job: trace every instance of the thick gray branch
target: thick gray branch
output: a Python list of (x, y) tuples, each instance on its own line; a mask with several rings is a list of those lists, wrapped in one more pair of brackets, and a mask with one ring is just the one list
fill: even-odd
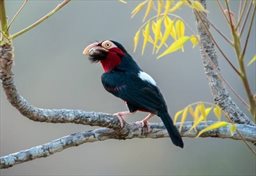
[[(243, 112), (241, 110), (232, 99), (230, 96), (228, 91), (223, 84), (221, 79), (218, 76), (219, 72), (220, 74), (220, 69), (218, 65), (218, 57), (216, 53), (215, 46), (213, 42), (211, 37), (207, 31), (208, 30), (209, 32), (209, 25), (206, 18), (208, 14), (201, 15), (201, 18), (199, 18), (195, 11), (195, 15), (197, 20), (197, 27), (200, 37), (201, 56), (203, 63), (205, 73), (209, 82), (209, 84), (215, 103), (221, 107), (223, 111), (227, 113), (227, 115), (231, 118), (233, 122), (238, 123), (245, 124), (249, 124), (253, 125), (254, 124), (250, 118)], [(206, 9), (206, 0), (200, 0), (201, 2), (204, 6)]]
[[(135, 124), (127, 124), (125, 130), (120, 131), (107, 128), (101, 128), (89, 131), (75, 133), (52, 141), (48, 143), (30, 148), (31, 149), (24, 150), (4, 156), (0, 157), (0, 168), (7, 168), (17, 164), (32, 160), (43, 157), (47, 157), (57, 152), (59, 152), (67, 148), (77, 146), (86, 143), (92, 142), (103, 141), (109, 139), (120, 139), (145, 138), (150, 138), (154, 139), (158, 138), (169, 137), (167, 132), (165, 128), (162, 123), (158, 124), (150, 124), (151, 129), (149, 132), (145, 131), (145, 128), (142, 128)], [(205, 133), (200, 137), (209, 137), (228, 138), (237, 140), (241, 140), (240, 135), (236, 133), (232, 136), (230, 132), (228, 125), (227, 127), (221, 128), (211, 131)], [(196, 127), (196, 130), (189, 131), (193, 124), (193, 122), (185, 122), (181, 130), (181, 135), (184, 137), (195, 137), (198, 133), (200, 131), (213, 123), (213, 121), (209, 121), (206, 123), (202, 123)], [(237, 127), (238, 130), (245, 139), (246, 140), (252, 142), (256, 142), (256, 127), (243, 124), (238, 124)], [(177, 123), (177, 127), (178, 129), (181, 123)]]
[(13, 53), (11, 45), (5, 45), (0, 47), (0, 78), (2, 81), (2, 85), (4, 89), (6, 95), (10, 103), (23, 115), (28, 118), (32, 120), (41, 122), (60, 123), (72, 123), (96, 126), (106, 127), (116, 129), (120, 128), (120, 123), (117, 117), (106, 113), (94, 112), (86, 112), (81, 110), (65, 109), (44, 109), (36, 107), (32, 105), (24, 98), (19, 94), (14, 83), (14, 76), (11, 69), (13, 62)]

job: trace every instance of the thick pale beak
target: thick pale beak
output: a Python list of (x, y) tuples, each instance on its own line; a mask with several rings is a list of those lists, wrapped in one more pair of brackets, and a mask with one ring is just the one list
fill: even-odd
[(96, 42), (94, 43), (93, 43), (89, 45), (83, 50), (83, 54), (87, 56), (89, 55), (89, 53), (92, 48), (97, 46), (99, 44)]

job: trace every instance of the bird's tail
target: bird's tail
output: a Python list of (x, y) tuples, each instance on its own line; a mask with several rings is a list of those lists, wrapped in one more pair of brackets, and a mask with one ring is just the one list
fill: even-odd
[(167, 113), (169, 112), (161, 112), (157, 115), (160, 117), (164, 124), (172, 141), (175, 145), (180, 147), (183, 148), (184, 144), (182, 139), (177, 129), (174, 125), (172, 120), (169, 114)]

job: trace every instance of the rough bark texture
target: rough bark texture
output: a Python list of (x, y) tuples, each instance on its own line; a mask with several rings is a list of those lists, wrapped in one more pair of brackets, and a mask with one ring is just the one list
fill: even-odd
[[(197, 22), (197, 26), (198, 32), (200, 36), (201, 58), (202, 58), (205, 73), (209, 82), (209, 86), (211, 90), (213, 97), (214, 102), (221, 107), (224, 112), (230, 117), (233, 122), (237, 123), (254, 125), (253, 121), (243, 112), (241, 110), (237, 105), (232, 99), (230, 96), (228, 91), (223, 84), (222, 80), (218, 77), (219, 72), (220, 74), (220, 69), (218, 65), (218, 57), (216, 53), (215, 46), (212, 40), (207, 31), (207, 28), (209, 31), (209, 25), (206, 18), (204, 18), (208, 15), (206, 13), (199, 18), (198, 19), (198, 15), (195, 14)], [(200, 0), (203, 6), (206, 8), (206, 0)]]
[[(160, 124), (150, 124), (150, 131), (148, 132), (144, 129), (140, 127), (136, 124), (128, 124), (125, 129), (126, 130), (119, 131), (107, 128), (101, 128), (89, 131), (74, 133), (52, 141), (48, 143), (30, 148), (31, 149), (24, 150), (4, 156), (0, 157), (0, 168), (8, 168), (14, 165), (21, 163), (39, 158), (48, 156), (61, 151), (67, 148), (77, 146), (85, 143), (103, 141), (109, 139), (122, 139), (145, 138), (150, 138), (154, 139), (158, 138), (169, 137), (167, 132), (165, 128), (162, 123)], [(240, 136), (236, 133), (233, 135), (230, 134), (229, 126), (211, 131), (205, 133), (200, 137), (207, 137), (228, 138), (237, 140), (241, 140)], [(193, 124), (193, 122), (185, 122), (181, 130), (181, 135), (184, 137), (195, 137), (199, 131), (210, 125), (214, 123), (214, 121), (209, 121), (206, 123), (202, 123), (193, 130), (189, 131)], [(238, 124), (237, 128), (247, 141), (256, 142), (256, 127), (243, 124)], [(177, 123), (178, 129), (181, 123)]]
[[(13, 56), (12, 46), (7, 44), (0, 46), (0, 78), (2, 81), (2, 85), (9, 102), (24, 116), (32, 120), (41, 122), (58, 123), (74, 123), (95, 126), (106, 127), (88, 131), (75, 133), (52, 141), (48, 143), (15, 153), (0, 157), (0, 168), (7, 168), (11, 166), (41, 157), (45, 157), (73, 146), (77, 146), (83, 143), (101, 141), (109, 139), (121, 139), (144, 138), (157, 138), (168, 137), (165, 127), (161, 124), (150, 124), (151, 130), (149, 131), (134, 124), (124, 123), (124, 128), (120, 129), (120, 123), (117, 117), (106, 113), (88, 112), (80, 110), (66, 109), (44, 109), (32, 106), (29, 102), (20, 95), (17, 90), (14, 83), (14, 76), (12, 72)], [(256, 127), (252, 121), (246, 116), (232, 100), (218, 76), (219, 69), (214, 45), (211, 39), (207, 34), (202, 22), (197, 19), (198, 29), (201, 39), (201, 53), (205, 70), (214, 99), (215, 103), (219, 105), (230, 117), (236, 124), (240, 135), (236, 131), (234, 135), (230, 134), (229, 126), (206, 132), (200, 137), (209, 137), (228, 138), (237, 140), (241, 140), (241, 135), (243, 136), (244, 140), (255, 143), (256, 141)], [(185, 122), (181, 130), (181, 135), (184, 137), (194, 137), (203, 129), (214, 122), (209, 120), (198, 125), (195, 130), (190, 131), (190, 129), (193, 125), (193, 122)], [(177, 127), (179, 128), (180, 123), (176, 123)], [(206, 5), (204, 0), (202, 0), (203, 5)], [(213, 62), (216, 66), (211, 66)], [(205, 26), (209, 28), (209, 24)], [(207, 24), (206, 20), (203, 21)]]

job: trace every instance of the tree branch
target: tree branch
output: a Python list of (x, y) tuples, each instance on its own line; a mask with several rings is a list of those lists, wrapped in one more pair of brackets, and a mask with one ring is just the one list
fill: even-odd
[[(221, 107), (223, 111), (225, 111), (232, 120), (233, 122), (237, 123), (254, 125), (253, 121), (242, 111), (232, 99), (230, 96), (228, 91), (222, 83), (222, 80), (218, 77), (218, 73), (220, 73), (220, 69), (218, 65), (218, 58), (216, 53), (215, 46), (212, 40), (207, 31), (209, 30), (209, 25), (206, 18), (208, 14), (201, 15), (200, 18), (196, 15), (196, 11), (195, 14), (197, 22), (197, 28), (200, 36), (201, 56), (206, 75), (209, 81), (209, 86), (211, 90), (215, 103)], [(200, 0), (200, 1), (205, 8), (206, 8), (206, 1), (204, 0)]]
[[(142, 128), (135, 123), (133, 124), (128, 124), (124, 129), (120, 130), (115, 130), (107, 128), (100, 128), (93, 130), (71, 134), (42, 145), (40, 145), (24, 150), (4, 156), (0, 157), (0, 168), (8, 168), (14, 165), (18, 164), (39, 158), (43, 157), (47, 157), (55, 153), (71, 147), (78, 146), (85, 143), (96, 142), (102, 141), (110, 139), (116, 139), (121, 140), (137, 138), (150, 138), (154, 139), (159, 138), (169, 137), (165, 127), (162, 123), (154, 123), (150, 124), (150, 130), (148, 133), (146, 128)], [(230, 134), (229, 126), (211, 131), (205, 132), (201, 137), (227, 138), (237, 140), (241, 140), (240, 136), (237, 132), (233, 135)], [(181, 132), (182, 137), (188, 137), (192, 138), (196, 136), (198, 132), (210, 125), (216, 122), (213, 121), (209, 121), (205, 123), (202, 123), (196, 127), (196, 130), (189, 131), (192, 126), (193, 126), (193, 122), (186, 121), (183, 125)], [(237, 129), (243, 136), (246, 140), (252, 142), (256, 142), (256, 126), (252, 126), (243, 124), (238, 124)], [(179, 128), (180, 126), (180, 122), (175, 125)]]

